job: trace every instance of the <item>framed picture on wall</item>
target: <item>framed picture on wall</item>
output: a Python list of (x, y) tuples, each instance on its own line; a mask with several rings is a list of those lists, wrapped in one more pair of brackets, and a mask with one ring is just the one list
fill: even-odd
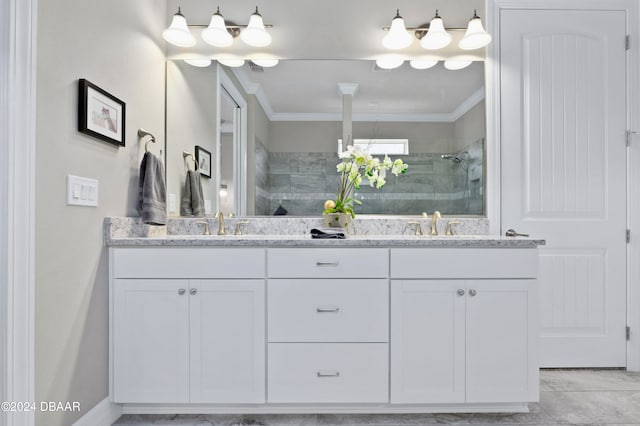
[(198, 169), (203, 177), (211, 178), (211, 162), (212, 160), (210, 151), (207, 150), (200, 146), (195, 146), (195, 153), (196, 161), (198, 165)]
[(79, 79), (78, 123), (78, 130), (81, 132), (102, 140), (120, 146), (125, 146), (125, 118), (126, 106), (124, 102), (92, 83), (85, 79)]

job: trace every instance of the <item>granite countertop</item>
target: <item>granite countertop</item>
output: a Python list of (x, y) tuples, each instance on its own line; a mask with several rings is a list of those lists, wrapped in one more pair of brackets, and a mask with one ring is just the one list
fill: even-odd
[[(413, 228), (406, 226), (409, 220), (419, 221), (422, 225), (422, 229), (426, 231), (431, 222), (423, 218), (370, 218), (360, 219), (349, 232), (346, 239), (312, 239), (309, 232), (313, 228), (318, 228), (322, 226), (320, 218), (290, 218), (285, 220), (278, 218), (230, 218), (227, 223), (227, 235), (201, 235), (203, 228), (201, 224), (203, 220), (208, 222), (212, 233), (217, 233), (216, 220), (211, 218), (184, 218), (170, 219), (166, 226), (154, 226), (144, 225), (139, 218), (121, 217), (106, 217), (104, 223), (104, 244), (110, 247), (156, 247), (160, 246), (191, 247), (209, 246), (214, 247), (381, 247), (498, 248), (533, 248), (546, 243), (541, 238), (506, 237), (495, 235), (488, 235), (488, 221), (483, 218), (446, 218), (460, 222), (457, 228), (462, 235), (444, 236), (444, 229), (440, 229), (441, 236), (413, 236)], [(238, 220), (249, 221), (245, 226), (246, 235), (234, 235), (230, 232)]]
[(313, 239), (308, 235), (243, 235), (239, 236), (231, 235), (220, 236), (188, 235), (168, 235), (155, 237), (115, 237), (106, 241), (106, 245), (116, 247), (179, 246), (244, 247), (397, 247), (480, 248), (531, 248), (546, 244), (544, 240), (532, 238), (492, 236), (488, 235), (450, 236), (397, 236), (383, 235), (349, 236), (345, 239)]

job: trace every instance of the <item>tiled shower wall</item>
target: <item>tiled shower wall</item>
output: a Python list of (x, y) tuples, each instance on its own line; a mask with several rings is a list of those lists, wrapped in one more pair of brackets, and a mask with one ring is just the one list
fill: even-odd
[[(440, 158), (442, 154), (426, 153), (412, 154), (400, 157), (409, 165), (406, 174), (396, 177), (388, 172), (386, 185), (380, 190), (369, 187), (365, 181), (355, 195), (363, 203), (355, 208), (357, 214), (382, 214), (413, 215), (438, 210), (443, 214), (468, 214), (483, 215), (482, 139), (466, 148), (467, 154), (462, 156), (462, 163)], [(256, 215), (273, 215), (280, 205), (292, 216), (317, 216), (322, 212), (325, 199), (334, 199), (338, 188), (339, 176), (335, 168), (339, 161), (337, 153), (312, 153), (268, 152), (263, 144), (256, 143)]]

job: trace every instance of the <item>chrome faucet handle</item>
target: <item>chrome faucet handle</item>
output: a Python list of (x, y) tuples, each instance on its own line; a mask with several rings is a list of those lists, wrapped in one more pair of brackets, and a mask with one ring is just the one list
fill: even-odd
[(196, 221), (195, 224), (200, 224), (204, 225), (203, 231), (203, 235), (211, 235), (211, 234), (208, 221)]
[(250, 223), (247, 221), (237, 221), (235, 225), (235, 230), (234, 235), (243, 235), (242, 227), (243, 225), (247, 225)]
[(460, 224), (460, 222), (458, 221), (449, 221), (446, 226), (445, 235), (450, 236), (454, 235), (453, 233), (452, 226)]
[(438, 211), (434, 211), (432, 218), (430, 234), (431, 236), (435, 236), (439, 235), (437, 227), (438, 223), (438, 219), (441, 219), (442, 217), (441, 213)]
[(415, 236), (422, 236), (423, 234), (420, 222), (416, 221), (409, 221), (408, 223), (407, 221), (407, 226), (411, 225), (415, 225)]

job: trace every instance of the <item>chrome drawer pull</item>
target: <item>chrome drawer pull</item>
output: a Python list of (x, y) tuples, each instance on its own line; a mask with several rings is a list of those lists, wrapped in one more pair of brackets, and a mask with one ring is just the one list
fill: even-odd
[(333, 308), (321, 308), (319, 307), (316, 309), (317, 313), (335, 313), (339, 312), (340, 308), (339, 307)]
[(316, 264), (318, 266), (337, 266), (339, 265), (339, 261), (333, 261), (327, 262), (317, 261)]
[(326, 377), (338, 377), (340, 376), (340, 372), (339, 371), (333, 372), (322, 372), (318, 371), (317, 373), (317, 377), (323, 378)]

